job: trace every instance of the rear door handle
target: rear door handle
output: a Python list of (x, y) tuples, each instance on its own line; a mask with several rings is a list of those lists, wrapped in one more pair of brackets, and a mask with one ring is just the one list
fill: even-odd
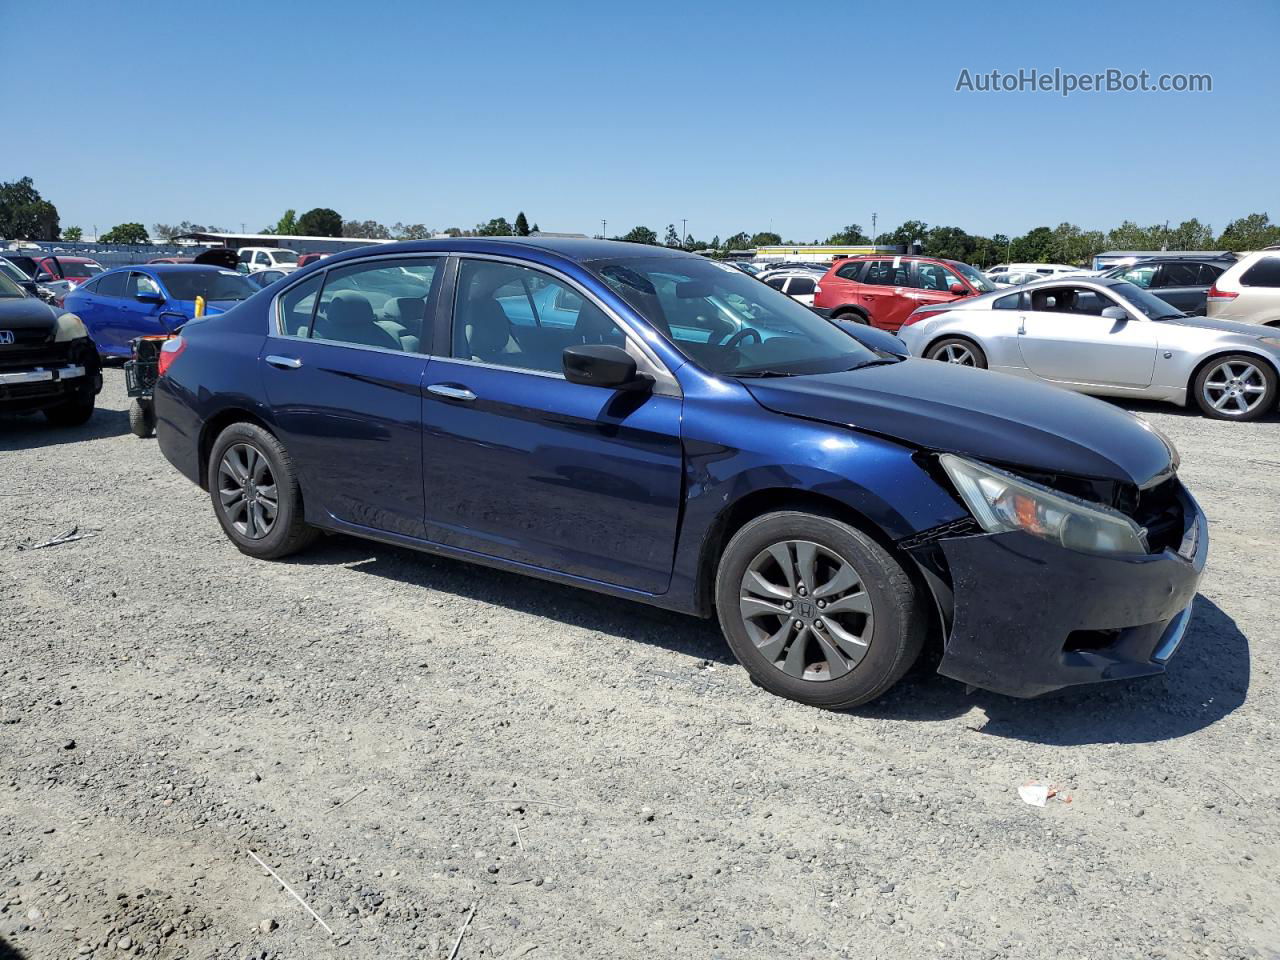
[(468, 402), (476, 400), (476, 394), (470, 390), (461, 386), (445, 384), (432, 384), (427, 387), (428, 392), (448, 399)]
[(302, 361), (296, 358), (288, 357), (277, 355), (268, 355), (265, 359), (267, 363), (278, 368), (287, 369), (296, 369), (302, 367)]

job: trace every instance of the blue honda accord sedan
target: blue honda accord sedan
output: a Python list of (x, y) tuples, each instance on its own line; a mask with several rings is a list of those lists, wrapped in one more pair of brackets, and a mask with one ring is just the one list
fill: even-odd
[(460, 558), (701, 616), (716, 616), (734, 654), (763, 688), (810, 705), (844, 709), (872, 700), (894, 685), (933, 638), (942, 675), (1019, 697), (1077, 684), (1161, 673), (1183, 636), (1208, 549), (1206, 519), (1177, 476), (1177, 456), (1165, 438), (1142, 420), (1095, 399), (984, 371), (911, 359), (872, 349), (828, 321), (734, 268), (679, 251), (588, 239), (507, 238), (407, 242), (338, 254), (291, 275), (222, 314), (191, 322), (163, 348), (155, 397), (159, 442), (168, 460), (207, 492), (227, 538), (252, 558), (280, 558), (308, 546), (321, 530), (344, 533)]

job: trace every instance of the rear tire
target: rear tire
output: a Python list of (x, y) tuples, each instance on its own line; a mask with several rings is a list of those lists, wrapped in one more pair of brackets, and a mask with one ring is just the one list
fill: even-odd
[(925, 353), (926, 358), (954, 364), (984, 369), (989, 366), (985, 353), (975, 342), (964, 337), (945, 337), (932, 344)]
[(153, 436), (155, 431), (155, 419), (154, 408), (150, 402), (136, 399), (131, 404), (129, 410), (129, 423), (131, 432), (136, 436), (144, 439)]
[(44, 414), (51, 424), (58, 427), (74, 427), (83, 425), (91, 418), (95, 408), (95, 395), (78, 389), (73, 397), (45, 410)]
[(1277, 374), (1263, 359), (1249, 354), (1229, 354), (1213, 358), (1197, 373), (1192, 386), (1195, 400), (1205, 416), (1220, 420), (1250, 421), (1258, 419), (1275, 408), (1277, 400)]
[(241, 422), (226, 427), (213, 443), (207, 470), (208, 487), (215, 514), (225, 533), (241, 552), (262, 559), (279, 559), (306, 548), (317, 538), (319, 531), (305, 523), (301, 493), (295, 469), (285, 448), (272, 434), (256, 424)]
[(867, 316), (858, 311), (849, 310), (832, 315), (832, 319), (856, 323), (864, 325), (869, 325), (869, 320)]
[(720, 560), (716, 583), (717, 610), (722, 630), (734, 654), (755, 682), (773, 694), (816, 707), (835, 710), (860, 706), (881, 696), (902, 677), (922, 651), (929, 620), (923, 601), (903, 568), (880, 544), (855, 527), (829, 517), (794, 511), (767, 514), (748, 523), (731, 539)]

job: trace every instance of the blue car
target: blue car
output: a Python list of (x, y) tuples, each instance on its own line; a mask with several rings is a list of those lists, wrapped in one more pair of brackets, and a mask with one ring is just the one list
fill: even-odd
[(874, 348), (739, 270), (675, 250), (588, 239), (510, 238), (410, 242), (349, 251), (299, 271), (225, 313), (191, 322), (163, 348), (154, 400), (163, 455), (210, 495), (214, 515), (233, 544), (252, 558), (283, 558), (330, 530), (445, 555), (701, 616), (716, 616), (731, 649), (761, 687), (825, 709), (856, 707), (888, 691), (934, 638), (943, 675), (1014, 696), (1031, 696), (1083, 682), (1160, 674), (1183, 636), (1208, 549), (1206, 518), (1178, 479), (1176, 453), (1162, 434), (1127, 412), (1091, 398), (981, 370), (911, 359)]
[(103, 273), (78, 287), (64, 298), (63, 308), (78, 316), (85, 325), (101, 356), (127, 359), (131, 354), (131, 341), (136, 337), (172, 333), (194, 316), (196, 296), (204, 296), (209, 314), (222, 312), (258, 292), (259, 287), (235, 271), (202, 264), (150, 264), (113, 269)]

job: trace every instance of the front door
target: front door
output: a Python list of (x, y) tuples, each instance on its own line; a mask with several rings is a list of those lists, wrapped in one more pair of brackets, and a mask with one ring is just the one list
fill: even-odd
[(869, 316), (871, 325), (895, 333), (917, 305), (916, 294), (911, 285), (909, 261), (899, 258), (869, 261), (858, 288), (859, 302)]
[[(916, 302), (912, 309), (922, 306), (949, 302), (970, 295), (970, 288), (954, 271), (942, 264), (923, 261), (916, 261), (913, 282)], [(962, 292), (956, 292), (953, 287), (959, 287)]]
[(1122, 306), (1119, 302), (1088, 287), (1065, 284), (1061, 286), (1037, 288), (1030, 292), (1031, 310), (1021, 315), (1018, 342), (1024, 363), (1036, 375), (1048, 380), (1121, 388), (1139, 388), (1151, 385), (1158, 343), (1156, 324), (1128, 310), (1126, 320), (1100, 316), (1104, 308)]
[[(567, 382), (562, 373), (562, 352), (570, 344), (614, 343), (642, 356), (643, 352), (589, 295), (559, 276), (504, 261), (464, 258), (459, 263), (449, 348), (436, 350), (425, 375), (423, 468), (428, 539), (481, 554), (650, 593), (663, 593), (669, 585), (683, 487), (680, 397), (655, 391), (624, 391)], [(537, 306), (560, 303), (553, 324)]]
[(361, 527), (421, 538), (423, 534), (422, 439), (422, 380), (429, 343), (422, 342), (424, 319), (433, 315), (441, 257), (378, 258), (328, 270), (286, 290), (278, 300), (277, 330), (265, 341), (260, 362), (266, 388), (281, 437), (299, 471), (308, 514), (332, 517)]

